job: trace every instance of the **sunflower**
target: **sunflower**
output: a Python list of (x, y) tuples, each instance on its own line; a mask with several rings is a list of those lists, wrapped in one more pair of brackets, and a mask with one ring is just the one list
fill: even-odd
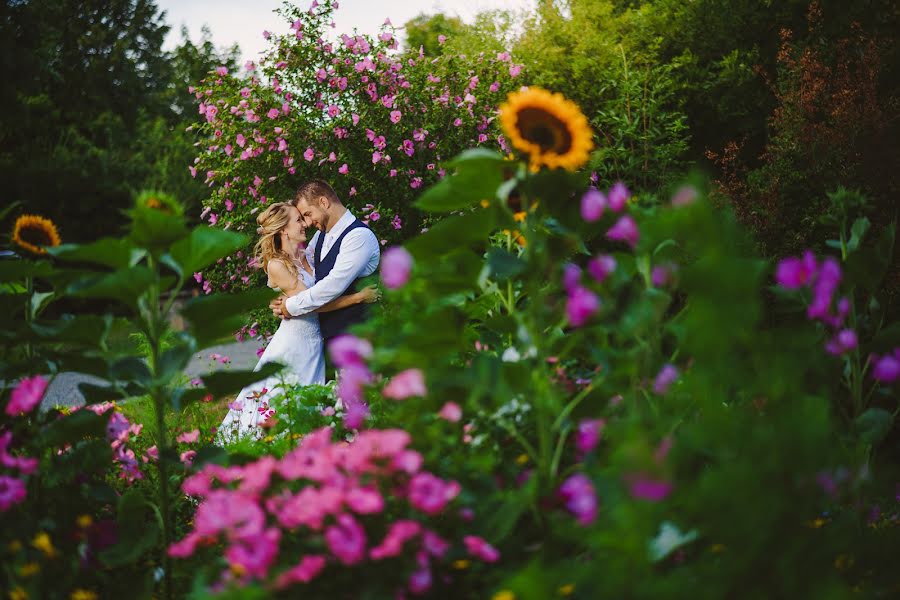
[(551, 168), (562, 168), (573, 171), (585, 164), (593, 147), (592, 133), (586, 118), (577, 105), (558, 94), (539, 88), (530, 88), (508, 95), (507, 102), (500, 106), (500, 120), (504, 131), (515, 148), (529, 154), (531, 170), (537, 171), (542, 165)]
[(60, 246), (61, 240), (55, 225), (51, 220), (35, 215), (22, 215), (15, 221), (12, 240), (18, 246), (35, 254), (46, 254), (46, 247)]

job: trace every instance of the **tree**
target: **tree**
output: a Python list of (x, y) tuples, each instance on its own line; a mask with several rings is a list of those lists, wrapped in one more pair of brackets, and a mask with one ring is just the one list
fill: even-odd
[(449, 17), (441, 13), (430, 15), (423, 13), (405, 23), (406, 37), (404, 45), (406, 49), (412, 52), (417, 52), (421, 46), (424, 51), (425, 55), (432, 58), (443, 54), (443, 43), (439, 40), (440, 36), (451, 38), (462, 32), (466, 25), (457, 17)]

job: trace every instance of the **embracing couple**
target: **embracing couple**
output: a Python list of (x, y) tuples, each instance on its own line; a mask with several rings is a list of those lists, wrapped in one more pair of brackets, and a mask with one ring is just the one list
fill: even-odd
[[(300, 186), (291, 202), (272, 204), (257, 216), (259, 240), (255, 247), (255, 257), (268, 276), (267, 285), (282, 294), (269, 305), (274, 314), (282, 318), (281, 324), (259, 360), (256, 370), (273, 361), (287, 366), (286, 371), (244, 388), (232, 404), (218, 432), (221, 441), (228, 442), (247, 436), (261, 436), (261, 426), (273, 413), (268, 402), (282, 383), (307, 385), (325, 383), (324, 345), (351, 326), (367, 319), (367, 304), (379, 300), (380, 294), (375, 285), (357, 290), (357, 280), (376, 272), (380, 259), (380, 246), (374, 233), (345, 207), (329, 184), (320, 180), (312, 180)], [(307, 245), (306, 229), (311, 227), (318, 229)]]

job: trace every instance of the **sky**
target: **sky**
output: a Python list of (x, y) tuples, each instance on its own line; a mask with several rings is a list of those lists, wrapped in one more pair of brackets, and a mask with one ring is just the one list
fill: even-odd
[[(221, 47), (238, 43), (241, 49), (243, 60), (256, 59), (266, 46), (262, 30), (283, 31), (290, 26), (272, 11), (282, 5), (281, 0), (170, 0), (157, 0), (158, 7), (166, 12), (166, 22), (172, 26), (164, 45), (165, 50), (172, 49), (180, 42), (182, 25), (187, 26), (190, 37), (195, 42), (199, 40), (201, 28), (204, 24), (209, 25), (215, 45)], [(494, 9), (529, 9), (535, 4), (535, 0), (342, 0), (335, 15), (336, 33), (349, 33), (356, 27), (362, 33), (376, 34), (386, 17), (398, 28), (411, 18), (423, 12), (429, 14), (440, 12), (459, 17), (469, 23), (477, 12)], [(305, 9), (312, 0), (293, 0)]]

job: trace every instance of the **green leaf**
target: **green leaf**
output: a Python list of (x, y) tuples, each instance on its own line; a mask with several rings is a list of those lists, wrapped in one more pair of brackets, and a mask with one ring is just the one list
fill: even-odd
[(445, 212), (470, 207), (482, 200), (492, 200), (496, 198), (498, 189), (503, 182), (503, 170), (504, 160), (498, 153), (481, 148), (465, 151), (448, 164), (448, 170), (455, 171), (424, 192), (415, 205), (423, 210), (441, 212)]
[(501, 248), (495, 247), (488, 251), (486, 267), (487, 271), (487, 277), (498, 282), (502, 282), (515, 277), (525, 271), (526, 267), (525, 262), (515, 255)]
[(866, 217), (862, 217), (855, 220), (851, 228), (851, 237), (847, 245), (848, 250), (851, 252), (855, 251), (859, 246), (865, 234), (870, 227), (870, 222)]
[(108, 298), (117, 300), (129, 306), (136, 307), (140, 297), (156, 280), (156, 274), (148, 268), (143, 266), (137, 266), (106, 274), (85, 277), (70, 284), (65, 292), (76, 297), (101, 298)]
[(54, 296), (54, 292), (36, 292), (31, 296), (30, 309), (31, 318), (34, 319), (38, 315)]
[(130, 489), (123, 494), (118, 503), (117, 528), (118, 543), (100, 552), (100, 559), (108, 567), (119, 567), (135, 563), (146, 553), (155, 548), (159, 537), (159, 529), (142, 491), (137, 489)]
[(131, 211), (132, 224), (130, 240), (140, 248), (145, 248), (157, 255), (177, 241), (187, 236), (188, 232), (182, 217), (168, 214), (158, 210), (144, 207), (138, 207)]
[(204, 464), (210, 464), (227, 465), (228, 461), (228, 453), (223, 447), (212, 445), (208, 445), (198, 449), (193, 461), (193, 468), (198, 471)]
[(849, 256), (845, 263), (848, 279), (853, 283), (863, 286), (867, 291), (874, 292), (878, 291), (892, 261), (896, 229), (896, 222), (885, 226), (875, 245), (860, 248)]
[(26, 277), (41, 278), (52, 275), (55, 271), (50, 263), (44, 262), (36, 262), (27, 260), (15, 259), (4, 259), (0, 261), (0, 282), (14, 282), (23, 281)]
[(101, 436), (105, 435), (105, 428), (109, 416), (98, 415), (88, 410), (79, 410), (54, 421), (45, 427), (40, 435), (42, 445), (49, 448), (53, 448), (69, 444), (73, 444), (84, 438)]
[(895, 322), (888, 326), (883, 328), (875, 335), (870, 344), (871, 350), (878, 353), (889, 352), (895, 348), (900, 346), (900, 322)]
[(855, 425), (860, 438), (864, 442), (874, 446), (881, 442), (887, 435), (890, 431), (893, 425), (893, 415), (885, 409), (875, 407), (868, 409), (856, 418)]
[(147, 254), (144, 250), (137, 248), (126, 238), (104, 238), (94, 242), (82, 245), (74, 244), (64, 244), (54, 248), (48, 248), (48, 253), (55, 256), (61, 260), (71, 262), (84, 262), (102, 265), (118, 269), (124, 269), (135, 265)]
[(158, 381), (164, 385), (168, 384), (173, 378), (181, 374), (190, 361), (191, 358), (196, 349), (196, 340), (191, 336), (184, 333), (179, 333), (177, 341), (160, 355), (156, 376)]
[(191, 231), (190, 235), (174, 243), (169, 250), (169, 254), (176, 263), (181, 266), (183, 278), (184, 277), (201, 270), (218, 259), (244, 247), (248, 244), (249, 238), (245, 235), (206, 226), (198, 226)]
[(191, 325), (190, 333), (197, 339), (197, 348), (201, 349), (230, 337), (245, 324), (245, 313), (253, 309), (264, 307), (279, 294), (268, 288), (259, 288), (253, 290), (237, 293), (219, 293), (196, 297), (187, 302), (181, 310), (181, 314)]
[(51, 341), (90, 347), (101, 347), (106, 338), (113, 318), (107, 314), (102, 316), (85, 314), (76, 316), (66, 315), (55, 321), (35, 321), (30, 324), (31, 330), (39, 337)]
[(496, 217), (493, 209), (475, 211), (461, 216), (454, 216), (443, 219), (432, 227), (425, 233), (415, 238), (406, 244), (406, 248), (414, 257), (418, 261), (424, 262), (438, 258), (457, 249), (467, 247), (476, 243), (486, 244), (490, 233), (495, 229)]
[(251, 370), (231, 371), (223, 370), (210, 373), (200, 376), (206, 389), (215, 397), (219, 398), (239, 392), (244, 387), (262, 380), (278, 373), (283, 369), (282, 365), (274, 363), (267, 363), (258, 371)]

